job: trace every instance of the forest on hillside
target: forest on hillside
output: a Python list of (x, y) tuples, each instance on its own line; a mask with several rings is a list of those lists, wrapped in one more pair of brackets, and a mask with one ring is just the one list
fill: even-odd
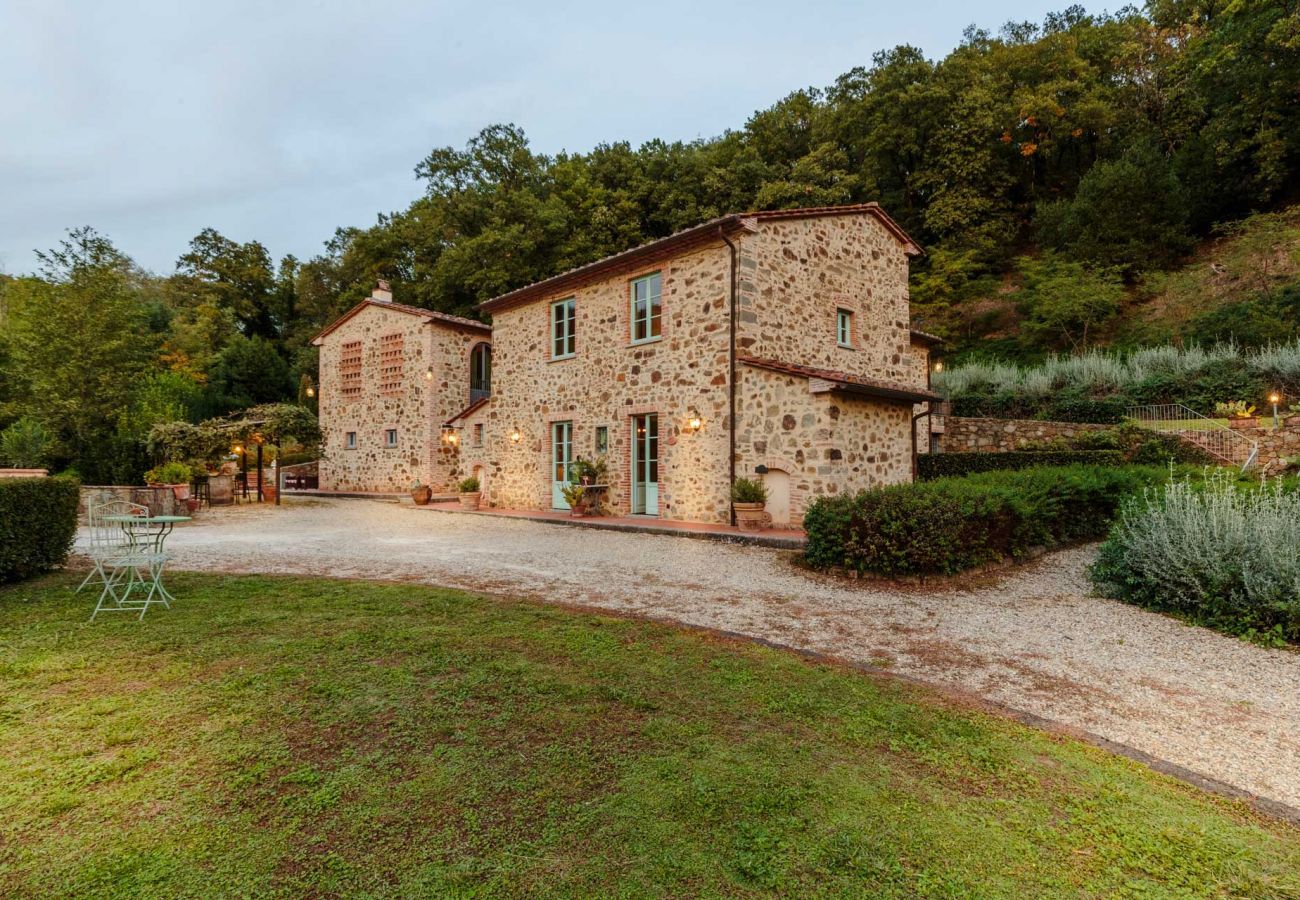
[[(1094, 16), (1075, 6), (1037, 23), (1009, 23), (995, 33), (971, 27), (959, 47), (937, 61), (906, 45), (883, 52), (824, 88), (799, 90), (751, 116), (744, 127), (701, 142), (604, 143), (585, 153), (537, 154), (516, 125), (490, 125), (461, 148), (436, 148), (414, 167), (423, 192), (404, 210), (383, 214), (369, 228), (340, 227), (315, 259), (276, 258), (258, 240), (240, 242), (209, 229), (195, 236), (170, 275), (143, 271), (107, 237), (83, 226), (41, 257), (35, 276), (0, 277), (0, 425), (45, 432), (49, 462), (99, 482), (133, 480), (148, 461), (142, 438), (154, 421), (206, 418), (256, 403), (304, 397), (316, 374), (311, 335), (387, 278), (401, 302), (464, 315), (494, 295), (724, 213), (877, 200), (927, 249), (912, 270), (914, 319), (958, 349), (987, 347), (1016, 358), (1124, 341), (1121, 313), (1133, 297), (1180, 267), (1204, 239), (1269, 233), (1276, 242), (1300, 238), (1300, 226), (1279, 211), (1295, 199), (1300, 151), (1300, 5), (1293, 0), (1153, 0), (1144, 8)], [(1297, 297), (1282, 274), (1232, 301), (1208, 337), (1233, 336), (1238, 312), (1252, 319), (1252, 342), (1295, 337)], [(1197, 340), (1195, 316), (1190, 325), (1143, 327), (1141, 340)]]

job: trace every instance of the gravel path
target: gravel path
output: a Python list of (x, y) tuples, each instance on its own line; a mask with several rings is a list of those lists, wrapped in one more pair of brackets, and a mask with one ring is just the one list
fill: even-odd
[(1119, 603), (1087, 596), (1088, 547), (1055, 553), (980, 587), (891, 589), (812, 576), (795, 568), (783, 552), (693, 539), (597, 531), (492, 517), (455, 515), (372, 500), (291, 500), (279, 510), (246, 506), (213, 510), (168, 539), (179, 568), (210, 571), (290, 573), (417, 581), (610, 609), (746, 634), (871, 665), (964, 691), (1108, 738), (1270, 799), (1300, 808), (1300, 653), (1268, 650)]

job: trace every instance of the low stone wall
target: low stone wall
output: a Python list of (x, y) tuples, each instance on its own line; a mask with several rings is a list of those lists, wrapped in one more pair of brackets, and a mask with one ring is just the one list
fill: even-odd
[(25, 478), (48, 477), (48, 470), (44, 468), (0, 468), (0, 478)]
[(1031, 442), (1049, 441), (1058, 437), (1069, 439), (1086, 432), (1110, 429), (1114, 425), (1064, 422), (946, 416), (943, 433), (939, 437), (940, 452), (1005, 452), (1015, 450)]
[[(938, 434), (940, 452), (1008, 452), (1018, 449), (1031, 442), (1049, 441), (1057, 437), (1069, 439), (1086, 432), (1110, 429), (1115, 425), (1080, 423), (947, 416), (943, 433)], [(1272, 475), (1286, 467), (1288, 460), (1300, 458), (1300, 423), (1292, 419), (1278, 429), (1262, 427), (1236, 429), (1245, 437), (1259, 445), (1258, 466)]]
[(1300, 458), (1300, 425), (1287, 424), (1276, 430), (1269, 428), (1255, 428), (1241, 429), (1241, 433), (1246, 437), (1258, 443), (1259, 449), (1257, 464), (1271, 474), (1275, 474), (1286, 466), (1289, 459)]
[(169, 487), (118, 486), (81, 486), (80, 493), (79, 522), (85, 523), (88, 507), (118, 500), (126, 501), (147, 507), (151, 515), (189, 515), (187, 508), (183, 501), (178, 501)]

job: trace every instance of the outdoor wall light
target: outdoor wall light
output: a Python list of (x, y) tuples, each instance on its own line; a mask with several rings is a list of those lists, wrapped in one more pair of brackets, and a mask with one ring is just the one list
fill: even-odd
[(444, 442), (453, 446), (457, 443), (458, 439), (457, 433), (454, 427), (450, 426), (444, 426), (442, 430), (442, 437)]
[(430, 364), (426, 369), (424, 376), (427, 381), (432, 381), (434, 376), (433, 368)]
[(943, 361), (937, 361), (933, 367), (933, 371), (940, 374), (943, 370)]
[(521, 432), (517, 429), (515, 429), (510, 433), (509, 438), (512, 443), (519, 443), (522, 437)]
[(687, 428), (693, 433), (701, 430), (703, 424), (703, 420), (697, 412), (691, 411), (687, 420)]
[(316, 392), (314, 387), (308, 386), (305, 392), (306, 396), (309, 398), (315, 397)]

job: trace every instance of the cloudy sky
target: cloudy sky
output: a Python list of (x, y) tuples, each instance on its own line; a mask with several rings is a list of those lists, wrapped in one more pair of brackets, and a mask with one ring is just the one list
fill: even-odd
[(377, 213), (404, 208), (419, 192), (412, 168), (432, 147), (462, 144), (487, 123), (517, 122), (540, 151), (585, 150), (602, 141), (708, 137), (743, 124), (750, 114), (801, 86), (824, 86), (880, 49), (911, 42), (935, 57), (954, 47), (968, 23), (993, 29), (1008, 19), (1038, 19), (1065, 0), (934, 0), (912, 3), (751, 0), (740, 3), (515, 3), (396, 0), (277, 0), (212, 2), (116, 0), (0, 0), (0, 272), (19, 273), (34, 269), (33, 249), (52, 246), (68, 227), (91, 224), (147, 268), (168, 273), (194, 233), (209, 225), (238, 240), (261, 239), (275, 255), (314, 256), (337, 225), (371, 225)]

